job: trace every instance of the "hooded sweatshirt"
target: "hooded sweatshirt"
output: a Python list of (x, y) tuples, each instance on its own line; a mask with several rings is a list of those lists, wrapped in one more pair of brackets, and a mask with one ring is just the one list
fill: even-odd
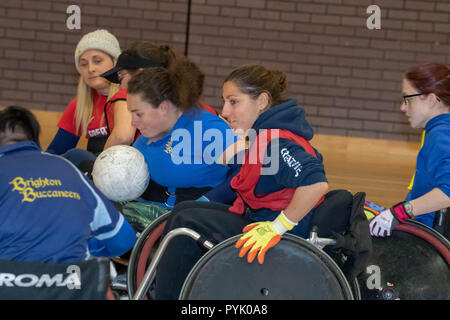
[[(305, 149), (297, 143), (291, 140), (281, 138), (272, 140), (268, 145), (264, 156), (262, 174), (255, 187), (255, 194), (259, 195), (263, 195), (271, 193), (287, 188), (297, 188), (303, 186), (311, 185), (320, 182), (327, 182), (323, 164), (322, 157), (318, 151), (314, 149), (317, 158), (305, 151)], [(299, 107), (297, 101), (293, 99), (289, 99), (281, 104), (270, 108), (259, 116), (253, 125), (249, 135), (250, 136), (258, 134), (260, 129), (282, 129), (287, 130), (307, 140), (311, 140), (313, 136), (313, 130), (310, 124), (305, 120), (305, 113), (303, 109)], [(271, 221), (275, 219), (280, 211), (274, 211), (266, 209), (253, 210), (249, 215), (250, 219), (254, 221)], [(204, 196), (212, 201), (224, 202), (223, 199), (230, 199), (229, 194), (219, 193), (212, 190)], [(308, 221), (311, 215), (309, 214), (302, 220)], [(232, 199), (236, 198), (235, 192)], [(227, 189), (232, 192), (231, 188)], [(298, 234), (304, 236), (304, 234)]]
[[(417, 159), (414, 182), (413, 186), (406, 199), (408, 201), (418, 198), (435, 188), (439, 189), (450, 198), (450, 113), (439, 115), (428, 121), (425, 127), (426, 134), (424, 144), (419, 153)], [(414, 219), (425, 224), (432, 227), (435, 213), (431, 213), (418, 216)]]

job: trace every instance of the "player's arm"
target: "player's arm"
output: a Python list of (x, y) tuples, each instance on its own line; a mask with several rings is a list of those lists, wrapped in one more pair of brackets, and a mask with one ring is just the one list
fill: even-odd
[(127, 110), (127, 106), (126, 101), (119, 100), (119, 101), (114, 102), (113, 106), (114, 110), (114, 126), (112, 131), (104, 147), (104, 150), (114, 145), (132, 145), (136, 132), (136, 128), (131, 125), (131, 113)]
[(59, 155), (63, 154), (69, 150), (76, 147), (80, 138), (80, 137), (73, 134), (65, 130), (60, 128), (57, 132), (54, 138), (48, 147), (46, 151), (50, 153)]
[(89, 239), (88, 243), (89, 249), (90, 254), (101, 257), (116, 257), (121, 255), (132, 249), (136, 241), (136, 235), (134, 231), (127, 221), (120, 214), (120, 220), (118, 224), (118, 230), (113, 230), (111, 237), (108, 233)]
[(133, 229), (109, 199), (106, 198), (89, 179), (83, 176), (84, 181), (88, 184), (96, 203), (93, 219), (90, 225), (92, 232), (92, 238), (89, 239), (88, 244), (90, 254), (95, 256), (110, 257), (115, 257), (123, 254), (132, 249), (136, 241), (136, 235)]
[(420, 197), (413, 200), (409, 201), (413, 209), (414, 216), (417, 216), (431, 212), (437, 211), (443, 208), (450, 207), (450, 198), (443, 192), (438, 188), (434, 188), (429, 192)]

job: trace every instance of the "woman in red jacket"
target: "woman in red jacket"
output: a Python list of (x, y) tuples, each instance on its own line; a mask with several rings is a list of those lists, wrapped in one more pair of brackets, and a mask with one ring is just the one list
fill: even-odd
[[(59, 130), (46, 151), (61, 155), (76, 147), (80, 137), (85, 135), (88, 140), (87, 150), (95, 154), (101, 153), (106, 142), (110, 145), (117, 144), (131, 144), (133, 140), (136, 129), (131, 126), (131, 117), (125, 105), (118, 108), (111, 108), (105, 111), (105, 103), (119, 90), (119, 86), (104, 79), (100, 75), (114, 66), (120, 53), (119, 43), (115, 36), (105, 30), (96, 30), (83, 36), (77, 45), (75, 52), (75, 66), (80, 75), (76, 98), (70, 102), (58, 124)], [(108, 127), (106, 118), (112, 119), (116, 118), (114, 122), (110, 121)]]

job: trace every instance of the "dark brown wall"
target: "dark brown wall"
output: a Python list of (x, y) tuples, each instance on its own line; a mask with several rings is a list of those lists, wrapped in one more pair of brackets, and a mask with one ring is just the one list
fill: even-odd
[[(401, 77), (405, 69), (419, 61), (436, 61), (450, 65), (450, 0), (299, 0), (295, 1), (261, 0), (192, 0), (192, 8), (189, 45), (189, 56), (200, 65), (206, 74), (205, 101), (217, 109), (221, 107), (221, 85), (224, 78), (233, 68), (245, 63), (259, 63), (288, 72), (289, 94), (299, 99), (317, 133), (404, 140), (417, 140), (418, 131), (410, 129), (399, 109)], [(100, 28), (106, 28), (118, 37), (123, 49), (133, 41), (143, 39), (173, 45), (181, 56), (184, 51), (186, 24), (187, 0), (91, 0), (87, 1), (65, 0), (0, 0), (0, 105), (17, 104), (36, 109), (63, 111), (68, 102), (74, 95), (77, 76), (73, 60), (73, 53), (77, 42), (84, 33)], [(81, 7), (81, 30), (68, 30), (66, 26), (67, 7), (73, 3)], [(381, 30), (369, 30), (366, 26), (367, 6), (375, 4), (381, 8)]]

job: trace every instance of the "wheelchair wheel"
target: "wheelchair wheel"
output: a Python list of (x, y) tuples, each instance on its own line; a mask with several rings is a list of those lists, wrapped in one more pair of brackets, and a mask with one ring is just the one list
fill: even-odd
[(408, 220), (395, 228), (390, 237), (372, 237), (373, 252), (367, 267), (367, 273), (363, 274), (358, 277), (362, 300), (391, 300), (395, 299), (406, 300), (450, 300), (450, 242), (438, 232), (418, 222)]
[(349, 284), (351, 288), (354, 299), (355, 300), (361, 300), (361, 296), (359, 284), (357, 278), (354, 278)]
[(215, 246), (204, 255), (192, 269), (185, 281), (180, 294), (180, 299), (187, 300), (286, 300), (320, 300), (324, 299), (339, 300), (354, 300), (352, 289), (338, 266), (328, 255), (305, 240), (294, 235), (286, 234), (279, 243), (268, 251), (264, 264), (260, 265), (255, 261), (249, 265), (246, 259), (238, 258), (238, 250), (234, 246), (241, 235), (234, 236)]
[(442, 235), (448, 240), (450, 241), (450, 208), (448, 208), (436, 212), (433, 224), (433, 229), (437, 231)]
[(148, 265), (151, 260), (153, 254), (157, 248), (167, 220), (171, 213), (171, 210), (159, 217), (144, 230), (139, 237), (131, 253), (127, 270), (127, 285), (128, 295), (130, 299), (133, 297), (143, 278)]

